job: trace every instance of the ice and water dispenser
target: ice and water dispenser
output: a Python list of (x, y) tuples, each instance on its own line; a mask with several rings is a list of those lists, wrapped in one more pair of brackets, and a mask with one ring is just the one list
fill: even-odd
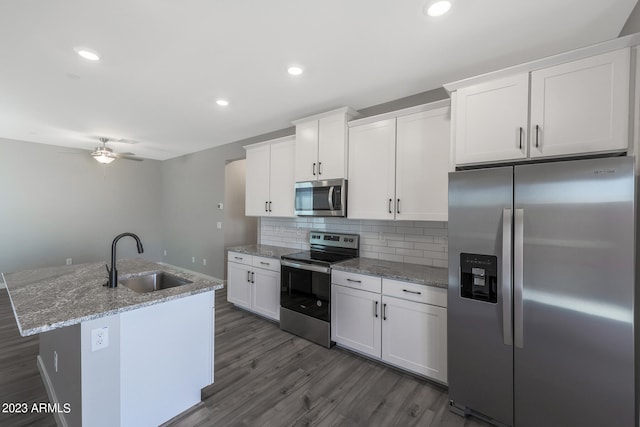
[(461, 297), (493, 303), (497, 303), (497, 256), (484, 255), (478, 254), (460, 253), (460, 260), (461, 275), (460, 279)]

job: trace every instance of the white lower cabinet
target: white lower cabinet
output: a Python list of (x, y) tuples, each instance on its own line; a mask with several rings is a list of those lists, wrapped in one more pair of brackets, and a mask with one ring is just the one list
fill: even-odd
[[(332, 278), (332, 340), (341, 346), (381, 360), (385, 362), (443, 383), (447, 383), (447, 331), (446, 290), (405, 282), (372, 276), (334, 271)], [(376, 290), (375, 281), (381, 292)]]
[(233, 252), (229, 252), (228, 256), (227, 287), (227, 300), (233, 304), (279, 322), (280, 306), (280, 264), (279, 260)]

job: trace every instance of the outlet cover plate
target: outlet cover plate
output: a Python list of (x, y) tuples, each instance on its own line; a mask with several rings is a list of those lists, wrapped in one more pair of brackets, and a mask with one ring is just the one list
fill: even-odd
[(109, 341), (108, 326), (91, 330), (91, 350), (92, 352), (108, 347)]

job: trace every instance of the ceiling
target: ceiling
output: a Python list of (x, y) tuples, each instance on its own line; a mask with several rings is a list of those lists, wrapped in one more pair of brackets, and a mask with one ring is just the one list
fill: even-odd
[[(452, 10), (441, 18), (430, 18), (423, 13), (426, 0), (24, 0), (0, 2), (0, 137), (90, 150), (97, 145), (97, 135), (138, 141), (137, 145), (111, 144), (115, 151), (132, 151), (142, 157), (163, 160), (288, 127), (293, 120), (346, 105), (360, 109), (440, 87), (444, 83), (617, 37), (637, 0), (454, 0)], [(87, 47), (100, 53), (101, 61), (91, 63), (75, 54), (75, 47)], [(301, 64), (306, 72), (297, 78), (286, 73), (288, 65)], [(219, 98), (229, 99), (229, 107), (220, 107), (214, 102)]]

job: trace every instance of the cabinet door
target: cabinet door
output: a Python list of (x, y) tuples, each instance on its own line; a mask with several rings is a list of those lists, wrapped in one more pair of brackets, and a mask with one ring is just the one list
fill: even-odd
[(245, 213), (249, 216), (261, 216), (268, 215), (268, 209), (270, 178), (270, 144), (266, 144), (246, 149), (246, 176)]
[(349, 218), (358, 219), (395, 219), (395, 145), (396, 119), (388, 119), (372, 123), (350, 127), (349, 132), (349, 144), (348, 209), (347, 213)]
[(630, 54), (628, 48), (532, 72), (531, 77), (531, 157), (552, 156), (606, 151), (625, 150), (628, 146), (628, 119)]
[(387, 362), (444, 383), (447, 383), (447, 310), (440, 307), (383, 296), (382, 349), (382, 358)]
[(446, 221), (448, 217), (448, 185), (450, 134), (450, 108), (445, 108), (398, 117), (397, 122), (396, 157), (396, 220), (407, 220)]
[(253, 270), (252, 281), (253, 290), (252, 295), (252, 310), (264, 316), (275, 320), (279, 320), (280, 308), (280, 272), (256, 268)]
[(236, 305), (249, 309), (251, 308), (251, 294), (250, 271), (250, 267), (240, 264), (232, 262), (228, 262), (227, 283), (227, 300)]
[(528, 112), (528, 72), (514, 76), (463, 88), (457, 91), (456, 104), (454, 108), (455, 120), (455, 154), (456, 164), (480, 163), (507, 160), (524, 159), (527, 155), (526, 137)]
[(381, 357), (381, 298), (380, 294), (357, 290), (337, 285), (332, 285), (331, 306), (331, 339), (340, 345), (377, 358)]
[(271, 202), (269, 206), (271, 216), (286, 217), (294, 217), (294, 183), (295, 141), (292, 137), (291, 141), (286, 141), (275, 143), (271, 145), (271, 155), (270, 196), (269, 201)]
[(346, 118), (344, 114), (339, 114), (334, 116), (323, 117), (319, 120), (318, 137), (318, 179), (324, 180), (346, 178), (346, 157), (347, 153), (346, 134)]
[(318, 144), (318, 120), (312, 120), (310, 121), (296, 125), (295, 148), (295, 182), (317, 180)]

